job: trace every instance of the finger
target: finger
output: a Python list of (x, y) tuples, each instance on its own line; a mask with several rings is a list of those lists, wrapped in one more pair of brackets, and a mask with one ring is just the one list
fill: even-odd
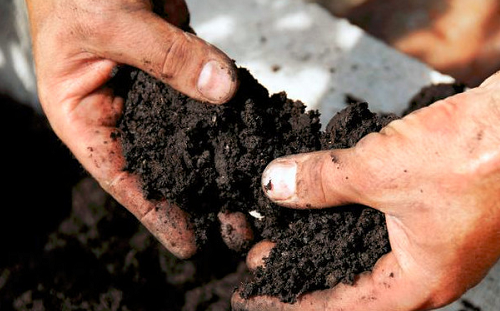
[(246, 260), (246, 264), (249, 270), (254, 270), (265, 265), (265, 258), (269, 257), (269, 255), (272, 249), (276, 244), (270, 241), (264, 240), (254, 245), (247, 255)]
[(239, 212), (221, 212), (217, 215), (221, 226), (221, 235), (223, 240), (228, 247), (233, 250), (237, 252), (241, 252), (247, 250), (254, 238), (253, 231), (246, 217), (243, 213)]
[(233, 295), (231, 302), (234, 311), (252, 310), (267, 311), (320, 311), (329, 310), (333, 311), (348, 310), (354, 311), (363, 310), (381, 311), (390, 310), (409, 310), (424, 309), (438, 305), (429, 298), (429, 289), (425, 288), (428, 284), (422, 280), (415, 282), (407, 276), (399, 266), (394, 255), (390, 253), (381, 258), (371, 273), (365, 273), (356, 278), (354, 285), (339, 284), (335, 288), (306, 294), (298, 298), (297, 302), (292, 304), (280, 302), (277, 297), (260, 296), (243, 299), (237, 290)]
[(358, 186), (361, 181), (360, 178), (363, 174), (359, 170), (359, 163), (355, 157), (355, 149), (351, 149), (316, 152), (289, 156), (277, 159), (271, 162), (264, 171), (262, 177), (262, 187), (269, 198), (278, 204), (294, 208), (319, 208), (350, 203), (361, 203), (362, 199)]
[(101, 183), (102, 187), (114, 197), (119, 202), (123, 205), (154, 235), (156, 239), (178, 258), (185, 259), (192, 257), (197, 251), (196, 241), (194, 231), (189, 220), (189, 215), (176, 205), (171, 204), (164, 200), (160, 201), (146, 201), (141, 190), (141, 184), (137, 177), (124, 172), (115, 175), (110, 183), (106, 182)]
[(87, 44), (87, 49), (98, 56), (140, 68), (185, 94), (196, 99), (213, 103), (223, 103), (228, 101), (234, 94), (238, 86), (236, 69), (233, 61), (221, 51), (192, 34), (187, 33), (166, 22), (160, 17), (146, 10), (141, 10), (126, 14), (115, 20), (111, 29), (106, 29), (107, 33), (91, 36)]
[[(276, 159), (267, 166), (262, 175), (262, 187), (267, 196), (276, 203), (290, 208), (323, 208), (347, 204), (360, 204), (372, 207), (389, 214), (394, 213), (397, 206), (396, 202), (408, 200), (408, 197), (401, 197), (404, 188), (409, 188), (408, 169), (408, 151), (404, 148), (408, 142), (405, 136), (393, 131), (391, 125), (401, 121), (395, 120), (383, 129), (384, 133), (372, 133), (366, 136), (354, 147), (347, 149), (328, 150), (288, 156)], [(412, 195), (416, 189), (409, 189)]]

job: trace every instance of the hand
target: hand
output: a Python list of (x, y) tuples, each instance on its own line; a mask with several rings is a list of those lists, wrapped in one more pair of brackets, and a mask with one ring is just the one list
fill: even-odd
[[(27, 2), (30, 20), (40, 100), (49, 121), (55, 132), (89, 173), (112, 195), (141, 221), (172, 253), (183, 258), (189, 257), (196, 252), (195, 238), (186, 214), (176, 206), (165, 202), (145, 201), (138, 177), (123, 171), (124, 161), (119, 140), (110, 138), (118, 131), (115, 126), (122, 112), (123, 99), (114, 96), (112, 91), (104, 87), (117, 64), (127, 64), (144, 70), (191, 97), (212, 103), (223, 103), (232, 97), (237, 87), (236, 70), (232, 61), (219, 50), (191, 34), (183, 31), (174, 26), (187, 27), (189, 20), (187, 7), (183, 0), (159, 1), (135, 0), (112, 0), (102, 1), (80, 0), (31, 0)], [(160, 7), (167, 21), (152, 12), (152, 3)]]
[[(305, 294), (294, 304), (281, 303), (278, 299), (270, 297), (256, 297), (245, 300), (236, 293), (232, 302), (234, 310), (411, 310), (436, 308), (452, 302), (480, 281), (500, 257), (500, 118), (500, 75), (495, 75), (479, 87), (436, 103), (391, 123), (380, 132), (368, 135), (353, 148), (290, 156), (273, 161), (263, 174), (263, 184), (273, 181), (273, 189), (267, 192), (271, 199), (284, 206), (301, 209), (307, 207), (321, 208), (350, 203), (357, 203), (373, 207), (385, 213), (392, 251), (378, 261), (372, 272), (359, 275), (353, 286), (341, 284), (332, 289)], [(248, 254), (247, 262), (250, 268), (263, 264), (261, 258), (266, 256), (273, 244), (260, 244)], [(333, 155), (338, 161), (332, 162)]]

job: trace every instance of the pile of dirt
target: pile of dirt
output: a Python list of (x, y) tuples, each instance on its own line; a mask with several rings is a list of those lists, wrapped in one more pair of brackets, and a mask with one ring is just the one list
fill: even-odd
[(126, 96), (125, 111), (119, 125), (124, 152), (127, 162), (126, 170), (141, 176), (146, 197), (150, 199), (166, 198), (189, 212), (195, 225), (200, 248), (208, 240), (221, 239), (216, 214), (221, 211), (258, 212), (263, 218), (248, 217), (259, 240), (264, 238), (278, 243), (267, 261), (267, 269), (258, 270), (251, 282), (244, 286), (243, 295), (267, 294), (279, 296), (283, 301), (292, 302), (302, 293), (334, 286), (340, 281), (351, 282), (356, 274), (370, 270), (378, 258), (390, 250), (384, 215), (372, 209), (360, 206), (314, 211), (298, 211), (281, 208), (268, 200), (261, 189), (260, 179), (265, 166), (275, 158), (290, 154), (326, 149), (351, 147), (366, 134), (379, 130), (396, 116), (379, 116), (370, 112), (366, 103), (352, 104), (333, 118), (328, 125), (326, 132), (321, 131), (318, 111), (306, 111), (304, 104), (287, 98), (285, 93), (271, 95), (244, 69), (239, 69), (240, 88), (234, 99), (225, 105), (213, 106), (190, 99), (143, 72), (133, 69), (130, 74), (130, 90)]

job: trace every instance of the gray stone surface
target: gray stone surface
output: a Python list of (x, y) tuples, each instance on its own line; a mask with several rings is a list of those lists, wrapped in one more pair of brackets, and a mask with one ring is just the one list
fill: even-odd
[(344, 106), (345, 94), (353, 94), (369, 102), (373, 110), (399, 113), (404, 109), (407, 102), (421, 87), (437, 81), (451, 81), (450, 77), (442, 75), (414, 59), (400, 53), (368, 35), (362, 30), (343, 19), (334, 18), (325, 10), (316, 4), (308, 4), (298, 0), (254, 0), (242, 1), (220, 0), (187, 0), (192, 13), (192, 25), (198, 35), (222, 49), (236, 60), (237, 64), (248, 68), (261, 82), (273, 92), (285, 90), (291, 98), (301, 100), (311, 108), (319, 109), (327, 120)]
[(27, 18), (27, 13), (24, 0), (2, 0), (0, 3), (0, 92), (6, 93), (21, 102), (32, 106), (40, 111), (36, 88), (36, 82), (31, 52), (31, 48)]

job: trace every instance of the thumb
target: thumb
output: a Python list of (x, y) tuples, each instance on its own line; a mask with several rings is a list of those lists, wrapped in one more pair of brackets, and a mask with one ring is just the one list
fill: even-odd
[(377, 205), (370, 201), (371, 197), (370, 191), (376, 188), (378, 175), (369, 173), (373, 168), (364, 155), (366, 152), (353, 147), (349, 149), (323, 151), (294, 155), (276, 159), (267, 166), (262, 175), (262, 187), (267, 196), (276, 203), (290, 208), (322, 208), (353, 203), (372, 206)]
[(160, 17), (147, 10), (141, 10), (125, 14), (115, 20), (113, 28), (90, 43), (90, 51), (102, 57), (133, 66), (147, 72), (181, 92), (193, 98), (214, 103), (223, 103), (228, 101), (234, 94), (237, 88), (237, 74), (234, 62), (221, 51), (192, 34), (187, 33), (168, 23)]

